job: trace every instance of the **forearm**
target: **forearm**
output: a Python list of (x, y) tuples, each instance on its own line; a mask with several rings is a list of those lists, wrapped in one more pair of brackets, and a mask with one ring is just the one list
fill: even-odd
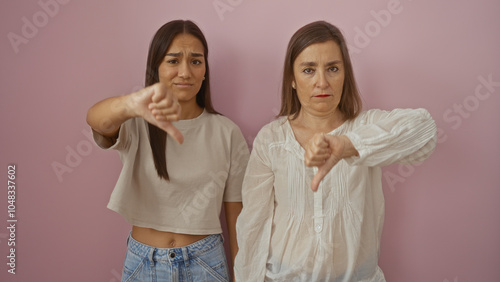
[(135, 116), (130, 106), (130, 98), (129, 95), (124, 96), (108, 98), (97, 103), (88, 110), (87, 117), (87, 123), (96, 131), (106, 137), (115, 137), (122, 123)]
[(432, 153), (436, 143), (436, 126), (434, 121), (428, 111), (423, 109), (397, 109), (389, 112), (377, 110), (370, 111), (369, 116), (365, 117), (367, 123), (345, 134), (359, 152), (359, 158), (346, 158), (351, 165), (377, 166), (383, 166), (401, 162), (408, 163), (412, 163), (416, 161), (422, 161)]
[(231, 261), (234, 266), (234, 260), (238, 250), (237, 238), (236, 233), (236, 222), (238, 217), (241, 212), (242, 208), (242, 202), (225, 202), (225, 212), (227, 228), (228, 229), (229, 241), (231, 256)]

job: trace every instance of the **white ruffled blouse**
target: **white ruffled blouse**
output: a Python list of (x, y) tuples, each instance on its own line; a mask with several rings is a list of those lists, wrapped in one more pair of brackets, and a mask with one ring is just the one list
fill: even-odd
[(383, 273), (378, 266), (379, 248), (384, 218), (384, 202), (380, 167), (394, 163), (412, 163), (424, 161), (434, 150), (436, 143), (436, 125), (426, 109), (397, 109), (392, 111), (370, 110), (362, 113), (353, 120), (346, 122), (328, 134), (348, 136), (360, 156), (341, 160), (322, 181), (317, 192), (311, 192), (310, 183), (317, 169), (304, 166), (304, 150), (295, 139), (291, 126), (286, 118), (280, 118), (263, 127), (254, 141), (253, 148), (243, 183), (243, 209), (237, 221), (237, 231), (239, 250), (235, 263), (236, 281), (385, 281)]

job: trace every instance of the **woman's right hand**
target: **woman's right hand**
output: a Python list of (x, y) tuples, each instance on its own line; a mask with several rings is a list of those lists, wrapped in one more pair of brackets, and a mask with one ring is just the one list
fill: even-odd
[(180, 120), (181, 107), (177, 99), (173, 93), (167, 89), (165, 85), (161, 83), (157, 83), (155, 84), (128, 95), (127, 103), (129, 108), (133, 111), (133, 115), (144, 118), (148, 122), (167, 132), (171, 136), (179, 143), (182, 144), (184, 139), (182, 133), (170, 122)]
[(318, 170), (311, 182), (311, 188), (313, 192), (316, 192), (321, 181), (340, 160), (350, 157), (359, 155), (359, 154), (348, 137), (344, 135), (339, 136), (333, 135), (326, 135), (323, 133), (318, 133), (311, 138), (306, 146), (304, 160), (305, 165), (309, 167), (317, 167)]

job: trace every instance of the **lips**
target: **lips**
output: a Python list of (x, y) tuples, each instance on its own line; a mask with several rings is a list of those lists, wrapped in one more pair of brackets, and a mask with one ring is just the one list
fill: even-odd
[(319, 94), (321, 95), (316, 95), (312, 97), (321, 98), (326, 98), (331, 96), (333, 95), (325, 94)]
[(187, 83), (174, 83), (175, 86), (180, 87), (189, 87), (193, 86), (193, 84)]

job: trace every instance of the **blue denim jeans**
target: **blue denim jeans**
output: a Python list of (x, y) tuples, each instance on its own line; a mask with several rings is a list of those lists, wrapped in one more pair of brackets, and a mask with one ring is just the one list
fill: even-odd
[(129, 236), (126, 256), (122, 276), (122, 282), (137, 281), (198, 281), (229, 281), (228, 269), (223, 244), (223, 237), (219, 234), (214, 234), (185, 247), (175, 248), (157, 248), (143, 244), (133, 239), (131, 235)]

